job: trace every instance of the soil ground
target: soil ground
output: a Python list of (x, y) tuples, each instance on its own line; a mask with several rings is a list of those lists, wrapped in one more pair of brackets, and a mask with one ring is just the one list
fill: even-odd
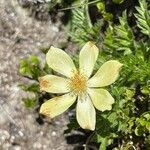
[(64, 137), (63, 132), (66, 127), (68, 120), (67, 116), (65, 114), (61, 115), (53, 120), (49, 120), (43, 125), (39, 125), (35, 120), (36, 117), (34, 112), (24, 107), (21, 100), (23, 96), (24, 97), (28, 95), (18, 88), (18, 84), (22, 82), (28, 83), (29, 81), (20, 76), (18, 72), (19, 63), (23, 58), (27, 58), (30, 54), (34, 54), (38, 56), (44, 61), (44, 55), (39, 51), (40, 47), (53, 45), (57, 46), (58, 42), (67, 41), (63, 32), (59, 30), (59, 23), (53, 24), (51, 23), (50, 19), (43, 21), (39, 21), (32, 17), (30, 17), (28, 11), (19, 6), (17, 0), (0, 0), (0, 150), (59, 150), (73, 150), (72, 146), (67, 145)]

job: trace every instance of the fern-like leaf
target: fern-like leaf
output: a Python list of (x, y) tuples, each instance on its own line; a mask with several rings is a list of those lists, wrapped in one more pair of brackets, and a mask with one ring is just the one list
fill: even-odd
[(123, 16), (119, 18), (120, 25), (115, 25), (117, 26), (112, 27), (112, 25), (110, 25), (105, 33), (104, 46), (104, 50), (106, 50), (110, 53), (117, 52), (124, 52), (124, 54), (128, 54), (133, 52), (135, 49), (135, 42), (133, 33), (131, 29), (128, 24), (127, 19), (127, 17), (126, 12), (123, 12)]
[(73, 41), (79, 43), (80, 45), (84, 45), (87, 41), (93, 41), (97, 43), (98, 42), (102, 40), (102, 36), (100, 36), (100, 31), (102, 24), (102, 23), (103, 22), (99, 21), (93, 25), (91, 26), (93, 27), (89, 26), (89, 25), (84, 9), (80, 8), (73, 10), (72, 13), (72, 17), (71, 21), (72, 20), (71, 24), (70, 28), (71, 26), (71, 31), (69, 31), (69, 34)]
[(141, 30), (142, 33), (146, 35), (150, 36), (150, 10), (149, 12), (148, 7), (146, 1), (147, 0), (139, 0), (139, 2), (140, 6), (138, 7), (136, 7), (136, 9), (138, 13), (135, 14), (135, 16), (137, 19), (137, 25)]

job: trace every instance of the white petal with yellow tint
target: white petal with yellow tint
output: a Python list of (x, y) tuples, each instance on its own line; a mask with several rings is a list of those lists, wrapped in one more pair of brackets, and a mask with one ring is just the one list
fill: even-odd
[(51, 118), (52, 118), (59, 115), (64, 112), (75, 102), (76, 98), (76, 96), (71, 94), (72, 93), (69, 93), (64, 95), (56, 97), (55, 97), (49, 100), (42, 104), (41, 108), (40, 109), (40, 113)]
[(112, 104), (114, 103), (114, 99), (108, 91), (104, 89), (95, 89), (89, 88), (88, 91), (89, 94), (95, 107), (99, 110), (101, 111), (110, 110), (112, 109)]
[(111, 60), (109, 61), (108, 61), (102, 65), (95, 75), (90, 79), (89, 78), (88, 85), (90, 87), (102, 87), (112, 84), (114, 82), (115, 82), (119, 75), (119, 72), (122, 66), (122, 64), (115, 60)]
[(94, 130), (95, 129), (95, 125), (96, 119), (95, 109), (93, 105), (89, 96), (87, 95), (84, 97), (79, 97), (78, 100), (77, 104), (76, 113), (77, 120), (80, 126), (84, 129)]
[(51, 68), (55, 71), (65, 76), (69, 77), (73, 76), (73, 73), (76, 72), (76, 68), (72, 60), (68, 54), (62, 50), (54, 47), (52, 45), (50, 49), (46, 55), (46, 61), (50, 68)]
[(70, 91), (69, 86), (69, 79), (64, 78), (53, 75), (46, 75), (42, 77), (39, 77), (40, 90), (52, 93), (65, 93)]
[(79, 59), (80, 73), (88, 77), (90, 77), (90, 75), (91, 75), (96, 61), (98, 56), (98, 52), (99, 52), (97, 47), (91, 42), (87, 42), (83, 47), (81, 51), (80, 50)]

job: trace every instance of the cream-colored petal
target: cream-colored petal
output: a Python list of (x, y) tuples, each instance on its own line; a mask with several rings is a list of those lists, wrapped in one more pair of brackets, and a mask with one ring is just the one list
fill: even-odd
[(88, 95), (84, 97), (79, 97), (78, 100), (77, 104), (76, 113), (77, 120), (80, 126), (84, 129), (95, 130), (96, 117), (95, 110), (95, 109), (93, 105), (89, 96)]
[(99, 110), (101, 111), (110, 110), (112, 109), (112, 104), (114, 103), (114, 99), (108, 91), (104, 89), (95, 89), (89, 88), (88, 91), (89, 94), (95, 107)]
[(61, 96), (55, 97), (49, 100), (42, 104), (41, 108), (40, 109), (40, 113), (51, 118), (55, 118), (54, 117), (59, 115), (64, 112), (75, 102), (76, 98), (76, 96), (71, 94), (71, 93), (67, 94)]
[(98, 49), (92, 42), (87, 42), (83, 47), (81, 51), (80, 50), (79, 59), (80, 73), (86, 75), (84, 76), (90, 77), (90, 76), (92, 73), (95, 63), (97, 59), (99, 50)]
[(65, 93), (70, 91), (69, 86), (69, 79), (64, 78), (53, 75), (46, 75), (42, 77), (39, 77), (40, 90), (52, 93)]
[(67, 77), (69, 77), (73, 76), (73, 73), (76, 72), (76, 68), (72, 60), (68, 54), (62, 50), (54, 47), (52, 45), (51, 47), (47, 54), (46, 55), (46, 61), (50, 68), (51, 68), (55, 71)]
[(118, 79), (120, 68), (121, 70), (122, 65), (121, 63), (115, 60), (112, 60), (108, 61), (102, 65), (95, 75), (90, 79), (89, 78), (88, 85), (90, 87), (103, 87), (111, 84), (116, 81), (117, 77)]

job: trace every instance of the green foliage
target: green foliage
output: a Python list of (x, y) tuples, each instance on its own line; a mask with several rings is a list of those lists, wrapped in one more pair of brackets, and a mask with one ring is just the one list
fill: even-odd
[(98, 9), (98, 10), (102, 15), (105, 21), (112, 21), (113, 17), (114, 16), (110, 13), (106, 12), (106, 10), (105, 6), (104, 1), (100, 1), (100, 2), (96, 4), (98, 5), (96, 5)]
[(135, 134), (138, 136), (140, 136), (146, 133), (149, 133), (150, 131), (150, 112), (149, 112), (142, 114), (142, 116), (141, 117), (136, 119), (136, 122), (137, 126), (135, 130)]
[(79, 8), (72, 11), (72, 20), (70, 22), (70, 29), (69, 34), (74, 42), (76, 42), (80, 44), (81, 45), (83, 45), (85, 42), (92, 41), (98, 42), (102, 40), (102, 37), (99, 36), (100, 32), (101, 25), (101, 21), (100, 21), (96, 23), (92, 26), (90, 26), (87, 18), (85, 12), (85, 10), (81, 8)]
[[(107, 30), (106, 28), (105, 34), (101, 33), (103, 39), (99, 40), (95, 39), (92, 40), (100, 46), (102, 51), (100, 56), (98, 62), (102, 62), (108, 59), (118, 59), (124, 64), (119, 80), (109, 89), (116, 101), (113, 107), (112, 111), (100, 113), (97, 117), (97, 122), (95, 134), (97, 138), (97, 142), (101, 144), (99, 149), (105, 149), (110, 146), (117, 149), (122, 147), (125, 149), (129, 149), (133, 147), (140, 141), (147, 141), (148, 137), (144, 137), (144, 134), (148, 135), (150, 133), (149, 128), (149, 124), (150, 106), (149, 102), (150, 86), (149, 78), (150, 74), (150, 49), (149, 51), (150, 43), (148, 38), (146, 42), (142, 37), (139, 42), (135, 39), (134, 30), (129, 25), (127, 19), (126, 10), (119, 19), (119, 24), (113, 24), (109, 19), (109, 24)], [(143, 11), (138, 11), (137, 18), (137, 27), (142, 26), (140, 20), (140, 15), (144, 15), (149, 16), (145, 1), (140, 2), (140, 6), (135, 8)], [(104, 14), (105, 10), (105, 6), (103, 2), (101, 2), (96, 4), (100, 12)], [(140, 31), (144, 33), (148, 33), (149, 31), (148, 25), (149, 19), (145, 17), (144, 19), (147, 26)], [(76, 42), (80, 43), (81, 41), (85, 43), (80, 36), (81, 34), (77, 33), (79, 37), (75, 36)], [(87, 24), (83, 26), (86, 29), (81, 31), (82, 35), (88, 35)], [(120, 141), (124, 141), (124, 145), (123, 143), (117, 146), (113, 146), (116, 140)], [(81, 25), (80, 21), (76, 22), (79, 29), (81, 29), (80, 25)], [(105, 19), (101, 21), (99, 29), (101, 28)], [(132, 140), (127, 140), (131, 136), (135, 138)], [(145, 150), (149, 147), (147, 143), (144, 148)], [(73, 126), (73, 122), (72, 121), (71, 129), (74, 127), (75, 130), (77, 128)], [(146, 113), (146, 117), (144, 117)], [(92, 34), (96, 35), (95, 33)]]
[(114, 3), (119, 4), (123, 3), (125, 0), (113, 0)]
[(20, 84), (19, 86), (22, 90), (30, 92), (39, 92), (39, 85), (36, 83), (34, 83), (30, 85)]
[(50, 69), (49, 69), (47, 64), (44, 64), (46, 65), (42, 68), (41, 69), (40, 62), (37, 56), (31, 55), (30, 56), (28, 59), (25, 59), (20, 62), (20, 66), (19, 70), (20, 74), (26, 77), (34, 80), (38, 80), (38, 76), (39, 77), (45, 74), (50, 73)]
[(150, 36), (150, 10), (149, 12), (148, 7), (146, 1), (147, 0), (141, 0), (139, 1), (140, 5), (139, 7), (136, 7), (136, 9), (138, 13), (135, 14), (135, 16), (137, 19), (137, 25), (141, 30), (142, 33), (146, 35)]
[(75, 118), (71, 119), (70, 118), (70, 123), (67, 124), (67, 128), (64, 132), (64, 134), (72, 133), (71, 132), (72, 130), (80, 128), (79, 127), (79, 126)]
[(119, 51), (120, 52), (124, 52), (124, 54), (129, 54), (134, 51), (135, 51), (136, 47), (136, 42), (135, 42), (133, 33), (131, 29), (128, 24), (127, 19), (127, 17), (126, 12), (123, 12), (123, 16), (119, 18), (120, 25), (119, 23), (119, 25), (115, 25), (114, 27), (111, 25), (110, 24), (105, 33), (104, 44), (104, 50), (109, 52), (110, 53), (115, 53), (120, 55), (121, 54), (117, 52)]
[(34, 108), (37, 104), (37, 99), (33, 98), (23, 98), (22, 100), (24, 103), (25, 107), (30, 108)]
[[(39, 107), (40, 102), (41, 104), (41, 100), (44, 101), (45, 97), (45, 93), (41, 93), (39, 87), (38, 78), (43, 75), (52, 73), (51, 72), (51, 70), (46, 63), (45, 63), (43, 67), (40, 66), (42, 66), (38, 57), (34, 55), (30, 55), (29, 58), (25, 59), (20, 62), (20, 66), (19, 71), (21, 75), (28, 79), (32, 80), (32, 83), (29, 84), (23, 83), (18, 86), (24, 91), (34, 95), (32, 98), (28, 97), (22, 98), (23, 104), (24, 102), (25, 107), (34, 109), (35, 108), (38, 106)], [(47, 98), (49, 98), (52, 96), (47, 95)]]
[(40, 66), (39, 65), (40, 63), (37, 57), (33, 55), (31, 55), (28, 60), (22, 60), (20, 64), (20, 69), (19, 70), (20, 74), (22, 74), (24, 76), (29, 76), (27, 77), (38, 79), (38, 78), (41, 74)]
[(129, 84), (134, 84), (136, 82), (142, 84), (146, 84), (147, 86), (147, 82), (149, 78), (150, 70), (150, 62), (146, 62), (142, 57), (142, 55), (132, 55), (132, 54), (128, 56), (124, 56), (123, 60), (122, 58), (124, 65), (125, 68), (122, 73), (123, 74), (123, 78), (127, 80), (125, 82), (124, 80), (124, 85)]

